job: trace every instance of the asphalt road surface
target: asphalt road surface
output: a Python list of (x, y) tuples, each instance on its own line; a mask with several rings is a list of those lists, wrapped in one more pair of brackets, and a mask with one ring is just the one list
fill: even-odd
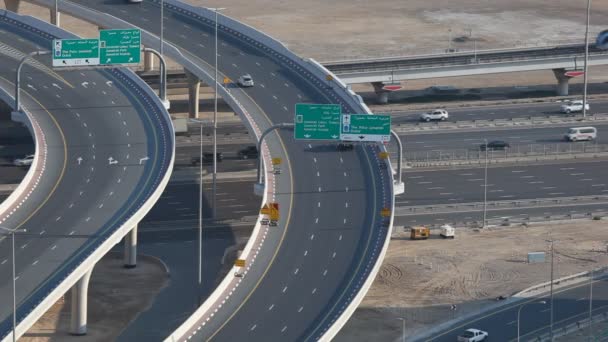
[[(120, 71), (52, 71), (48, 69), (25, 66), (22, 71), (23, 93), (23, 106), (29, 110), (43, 129), (48, 153), (41, 153), (39, 159), (44, 169), (38, 185), (18, 208), (0, 218), (2, 226), (10, 228), (26, 228), (28, 233), (16, 235), (16, 254), (18, 319), (22, 318), (53, 289), (88, 255), (138, 209), (156, 188), (159, 179), (168, 169), (173, 148), (168, 123), (162, 119), (160, 110), (150, 102), (148, 95), (130, 93), (136, 86), (123, 78)], [(0, 238), (0, 337), (10, 331), (12, 306), (11, 286), (10, 239)], [(9, 23), (4, 15), (0, 21), (0, 41), (22, 52), (51, 48), (50, 38)], [(12, 94), (14, 88), (4, 80), (13, 80), (17, 61), (13, 58), (1, 53), (0, 58), (2, 87)], [(129, 162), (145, 156), (149, 157), (148, 163)], [(47, 66), (51, 63), (47, 56), (39, 60)], [(109, 164), (110, 157), (119, 163)], [(8, 48), (4, 53), (12, 53)]]
[[(500, 307), (491, 311), (477, 316), (464, 322), (459, 323), (445, 331), (435, 335), (425, 341), (449, 342), (456, 341), (458, 335), (462, 333), (465, 329), (472, 328), (480, 329), (489, 333), (489, 340), (512, 341), (517, 338), (517, 311), (521, 308), (520, 327), (521, 340), (527, 341), (545, 333), (549, 332), (551, 308), (551, 301), (547, 294), (541, 297), (529, 299), (509, 305), (505, 307)], [(559, 290), (554, 293), (553, 307), (554, 321), (554, 330), (587, 318), (589, 317), (589, 296), (590, 292), (589, 283), (585, 283), (574, 287)], [(599, 314), (608, 311), (608, 283), (606, 279), (594, 281), (593, 288), (593, 315)], [(545, 304), (538, 303), (545, 300)], [(526, 307), (521, 307), (524, 303)]]
[[(380, 212), (373, 204), (383, 202), (381, 194), (374, 191), (381, 186), (372, 184), (371, 178), (380, 178), (378, 168), (373, 167), (366, 152), (361, 147), (349, 153), (338, 153), (333, 145), (311, 148), (305, 143), (293, 141), (293, 132), (280, 134), (289, 156), (293, 178), (292, 209), (276, 255), (271, 256), (269, 251), (262, 250), (258, 258), (272, 257), (266, 270), (245, 279), (249, 282), (260, 280), (248, 294), (240, 292), (223, 306), (209, 323), (193, 337), (198, 340), (212, 338), (219, 341), (240, 340), (278, 340), (315, 339), (331, 324), (361, 284), (356, 280), (365, 278), (370, 269), (369, 264), (377, 255), (377, 249), (372, 247), (385, 236), (386, 231), (374, 226), (373, 220)], [(257, 85), (245, 91), (274, 122), (288, 122), (292, 120), (291, 110), (296, 102), (325, 103), (332, 102), (333, 93), (314, 88), (304, 74), (299, 74), (264, 52), (221, 32), (219, 36), (220, 71), (232, 79), (249, 72)], [(212, 27), (166, 9), (165, 40), (186, 50), (192, 55), (208, 61), (212, 61)], [(127, 3), (92, 0), (83, 0), (78, 3), (121, 18), (152, 32), (158, 32), (159, 6), (146, 1), (137, 5), (137, 11), (126, 11)]]
[[(505, 119), (532, 117), (558, 116), (562, 115), (567, 116), (560, 112), (561, 102), (545, 102), (543, 103), (509, 104), (505, 105), (478, 106), (449, 108), (449, 106), (445, 108), (449, 114), (449, 122), (480, 120)], [(413, 111), (401, 111), (391, 112), (392, 120), (392, 124), (407, 123), (413, 123), (420, 122), (420, 115), (429, 110), (417, 110)], [(589, 100), (590, 108), (587, 114), (604, 113), (608, 113), (608, 101), (600, 100)], [(575, 114), (581, 115), (579, 112)]]

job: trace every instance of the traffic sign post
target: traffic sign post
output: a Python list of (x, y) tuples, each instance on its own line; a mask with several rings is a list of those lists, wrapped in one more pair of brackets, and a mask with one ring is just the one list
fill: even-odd
[(141, 55), (141, 33), (139, 29), (112, 29), (108, 30), (100, 30), (100, 36), (99, 40), (100, 44), (100, 60), (102, 64), (110, 65), (119, 64), (136, 64), (140, 63)]
[(340, 139), (347, 141), (359, 141), (382, 142), (386, 142), (390, 141), (391, 131), (391, 119), (390, 115), (366, 115), (344, 114), (342, 117)]
[(52, 64), (54, 67), (81, 66), (95, 66), (100, 64), (99, 39), (55, 39), (53, 42), (53, 53)]
[(295, 126), (294, 133), (295, 139), (316, 140), (339, 140), (340, 136), (340, 124), (341, 106), (333, 104), (308, 104), (298, 103), (295, 107)]

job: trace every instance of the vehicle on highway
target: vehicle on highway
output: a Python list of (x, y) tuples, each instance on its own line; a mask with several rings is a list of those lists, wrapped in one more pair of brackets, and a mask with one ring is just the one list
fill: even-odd
[(238, 151), (238, 155), (241, 159), (258, 158), (259, 154), (256, 146), (249, 146), (245, 148)]
[(18, 158), (13, 161), (13, 164), (16, 166), (28, 166), (32, 164), (34, 159), (34, 155), (28, 155), (23, 158)]
[[(571, 100), (573, 101), (568, 101), (564, 104), (561, 107), (561, 111), (562, 113), (566, 113), (568, 114), (574, 112), (581, 112), (583, 109), (583, 101), (581, 100)], [(589, 103), (586, 103), (585, 106), (586, 110), (590, 110)]]
[[(203, 153), (203, 159), (202, 157), (203, 164), (208, 164), (213, 162), (213, 153), (211, 152), (205, 152), (207, 153)], [(191, 163), (194, 167), (194, 165), (198, 165), (200, 162), (200, 156), (196, 156), (191, 158)], [(221, 162), (223, 159), (223, 155), (221, 152), (217, 152), (216, 156), (217, 162)]]
[(594, 127), (576, 127), (574, 128), (570, 128), (564, 137), (565, 140), (574, 142), (579, 141), (589, 141), (597, 139), (597, 129)]
[(487, 147), (488, 151), (499, 150), (504, 150), (511, 147), (509, 143), (504, 141), (497, 140), (495, 141), (491, 141), (486, 145), (487, 144), (482, 144), (478, 147), (481, 151), (485, 151)]
[(420, 119), (422, 121), (430, 122), (431, 121), (444, 121), (448, 119), (449, 115), (447, 111), (443, 109), (435, 109), (433, 111), (421, 114)]
[(128, 3), (142, 3), (143, 0), (127, 0)]
[(351, 143), (339, 143), (337, 146), (337, 150), (340, 151), (350, 151), (354, 149), (354, 145)]
[(476, 329), (466, 329), (462, 334), (458, 336), (457, 341), (462, 342), (474, 342), (483, 341), (488, 337), (488, 333), (484, 331)]
[(238, 85), (239, 85), (242, 87), (252, 87), (254, 86), (254, 82), (252, 78), (249, 74), (245, 74), (245, 75), (240, 76), (237, 81)]

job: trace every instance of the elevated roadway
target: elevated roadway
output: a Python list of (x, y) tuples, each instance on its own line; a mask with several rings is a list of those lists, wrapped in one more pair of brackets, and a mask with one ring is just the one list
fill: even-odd
[[(75, 283), (81, 284), (74, 299), (78, 305), (84, 290), (85, 297), (88, 276), (97, 261), (126, 234), (133, 228), (158, 197), (168, 179), (173, 161), (174, 142), (173, 131), (168, 115), (154, 94), (129, 71), (119, 69), (54, 71), (49, 68), (50, 58), (45, 56), (24, 67), (22, 74), (22, 104), (27, 117), (20, 117), (31, 126), (36, 143), (36, 159), (21, 185), (0, 207), (0, 225), (11, 229), (22, 228), (28, 232), (16, 234), (16, 286), (18, 335), (22, 334)], [(73, 36), (30, 17), (22, 17), (2, 10), (0, 17), (0, 63), (5, 67), (0, 70), (0, 87), (3, 100), (11, 104), (17, 60), (25, 53), (41, 49), (50, 50), (52, 38)], [(10, 340), (12, 332), (12, 315), (10, 239), (1, 238), (0, 243), (0, 340)], [(86, 330), (86, 309), (85, 316), (73, 317), (74, 334)]]
[[(380, 216), (380, 209), (392, 206), (392, 181), (386, 169), (379, 166), (377, 146), (361, 146), (348, 153), (337, 152), (334, 144), (312, 144), (294, 141), (290, 131), (271, 136), (269, 147), (274, 156), (282, 156), (285, 164), (284, 174), (276, 179), (277, 194), (273, 194), (282, 205), (280, 227), (262, 230), (264, 246), (256, 250), (253, 264), (242, 281), (229, 279), (239, 285), (231, 290), (229, 300), (217, 307), (212, 319), (188, 322), (187, 333), (170, 337), (177, 339), (183, 338), (225, 340), (287, 340), (331, 338), (344, 323), (371, 284), (387, 245), (388, 226), (384, 226)], [(233, 80), (246, 73), (253, 75), (256, 86), (250, 89), (220, 89), (224, 98), (243, 116), (243, 110), (237, 103), (244, 104), (255, 123), (249, 122), (251, 132), (256, 132), (256, 125), (267, 128), (271, 123), (292, 122), (294, 104), (298, 102), (325, 103), (341, 103), (344, 112), (365, 113), (365, 107), (338, 82), (331, 82), (332, 89), (326, 89), (325, 72), (312, 62), (304, 62), (271, 38), (220, 15), (219, 37), (220, 77), (226, 76)], [(178, 2), (165, 1), (165, 27), (166, 53), (186, 66), (191, 73), (208, 82), (213, 58), (213, 14)], [(128, 10), (121, 4), (91, 0), (59, 3), (61, 10), (106, 27), (113, 21), (106, 13), (144, 29), (144, 43), (153, 42), (158, 31), (159, 3), (146, 1)], [(36, 1), (51, 6), (50, 2)]]
[[(347, 83), (373, 83), (379, 98), (379, 102), (384, 103), (389, 99), (384, 84), (409, 80), (433, 78), (467, 76), (511, 72), (521, 72), (541, 70), (553, 70), (558, 83), (557, 90), (558, 95), (568, 95), (568, 81), (572, 76), (566, 72), (573, 70), (582, 70), (584, 61), (584, 44), (535, 48), (495, 50), (438, 55), (385, 58), (368, 60), (325, 63), (326, 67)], [(608, 52), (591, 45), (589, 51), (589, 66), (608, 64)]]

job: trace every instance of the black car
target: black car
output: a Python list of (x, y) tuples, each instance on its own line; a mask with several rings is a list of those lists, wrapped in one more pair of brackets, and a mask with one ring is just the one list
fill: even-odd
[[(207, 153), (203, 153), (203, 164), (208, 164), (213, 163), (213, 153), (211, 152), (205, 152)], [(191, 164), (194, 165), (198, 165), (200, 162), (200, 156), (196, 156), (191, 158)], [(221, 162), (223, 159), (223, 155), (221, 152), (217, 152), (217, 162)]]
[(339, 143), (337, 146), (337, 150), (340, 151), (350, 151), (354, 149), (354, 145), (351, 143)]
[(249, 146), (245, 148), (238, 151), (238, 155), (241, 159), (258, 158), (259, 154), (256, 146)]
[[(504, 150), (508, 148), (510, 148), (510, 144), (504, 141), (500, 141), (498, 140), (496, 141), (492, 141), (487, 144), (487, 149), (491, 151), (494, 150)], [(481, 144), (479, 147), (481, 151), (485, 151), (486, 149), (486, 144)]]

